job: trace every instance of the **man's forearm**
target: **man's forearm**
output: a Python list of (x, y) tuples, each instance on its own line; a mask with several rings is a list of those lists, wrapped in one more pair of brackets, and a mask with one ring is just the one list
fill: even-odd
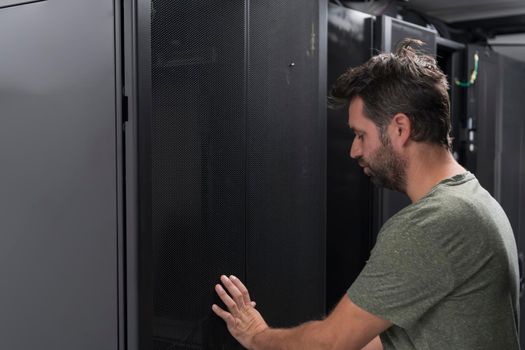
[(306, 349), (329, 349), (331, 345), (319, 326), (322, 321), (312, 321), (290, 329), (277, 329), (269, 328), (255, 336), (253, 340), (253, 348), (250, 350), (283, 350)]
[(297, 327), (288, 329), (269, 329), (267, 324), (250, 299), (248, 291), (239, 279), (233, 276), (228, 277), (223, 274), (221, 281), (227, 289), (228, 294), (219, 283), (215, 287), (217, 293), (228, 309), (228, 312), (216, 304), (212, 304), (212, 310), (225, 321), (229, 331), (243, 346), (251, 350), (258, 350), (331, 349), (358, 350), (364, 347), (376, 350), (381, 349), (381, 343), (379, 339), (370, 343), (373, 338), (390, 327), (393, 324), (358, 307), (345, 295), (326, 319), (305, 323)]

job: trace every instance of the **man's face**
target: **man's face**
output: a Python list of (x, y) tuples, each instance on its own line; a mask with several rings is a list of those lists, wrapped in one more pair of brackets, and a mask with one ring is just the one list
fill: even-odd
[(385, 130), (385, 134), (382, 138), (378, 127), (369, 119), (363, 114), (363, 100), (359, 97), (355, 97), (352, 101), (349, 108), (349, 127), (354, 130), (355, 135), (350, 152), (350, 156), (357, 160), (358, 164), (363, 168), (366, 175), (370, 176), (371, 180), (375, 185), (401, 192), (406, 192), (406, 162), (401, 155), (397, 154), (393, 148), (388, 134), (388, 130)]

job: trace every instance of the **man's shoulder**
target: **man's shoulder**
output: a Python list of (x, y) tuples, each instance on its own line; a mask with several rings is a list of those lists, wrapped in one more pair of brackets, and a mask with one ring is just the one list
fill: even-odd
[(385, 251), (405, 244), (415, 249), (428, 249), (431, 253), (439, 252), (450, 262), (454, 263), (472, 257), (477, 259), (484, 255), (489, 256), (496, 254), (502, 257), (506, 256), (513, 242), (512, 230), (501, 207), (478, 183), (470, 189), (446, 188), (441, 189), (404, 209), (390, 219), (382, 228), (378, 238), (379, 246), (383, 247)]
[(453, 221), (456, 221), (467, 215), (470, 207), (469, 202), (463, 198), (450, 194), (451, 195), (430, 196), (408, 206), (397, 213), (388, 220), (384, 225), (382, 229), (384, 231), (402, 232), (407, 231), (417, 231), (418, 228), (425, 230), (442, 227)]
[(485, 208), (493, 203), (489, 203), (493, 199), (479, 184), (475, 179), (472, 183), (461, 186), (440, 186), (434, 189), (428, 194), (417, 202), (410, 205), (403, 209), (391, 218), (384, 226), (385, 229), (396, 230), (418, 227), (426, 231), (444, 230), (448, 232), (456, 230), (467, 225), (471, 222), (475, 222), (484, 216), (486, 211)]
[(441, 193), (428, 196), (417, 202), (403, 209), (387, 221), (383, 226), (378, 237), (378, 243), (390, 249), (398, 244), (407, 245), (412, 245), (418, 249), (426, 247), (434, 252), (443, 247), (446, 251), (446, 245), (459, 240), (464, 240), (468, 241), (475, 238), (479, 233), (472, 234), (482, 219), (482, 212), (478, 207), (477, 200), (451, 191), (447, 193)]

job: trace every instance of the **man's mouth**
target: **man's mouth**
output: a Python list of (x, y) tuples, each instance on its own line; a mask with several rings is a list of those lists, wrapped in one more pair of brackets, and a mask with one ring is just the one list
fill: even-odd
[(361, 159), (358, 160), (358, 165), (363, 168), (363, 172), (368, 176), (370, 176), (370, 169), (367, 163)]

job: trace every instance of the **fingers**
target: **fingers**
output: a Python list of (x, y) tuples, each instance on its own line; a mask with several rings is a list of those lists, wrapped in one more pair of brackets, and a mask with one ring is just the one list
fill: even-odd
[(216, 292), (220, 298), (226, 306), (230, 312), (234, 315), (238, 314), (238, 306), (237, 304), (224, 289), (219, 283), (215, 287)]
[(253, 347), (251, 345), (255, 336), (268, 328), (268, 326), (261, 315), (255, 308), (255, 302), (251, 300), (247, 289), (241, 281), (234, 276), (227, 277), (223, 274), (220, 278), (222, 284), (216, 284), (215, 287), (216, 292), (226, 307), (223, 309), (214, 303), (212, 307), (213, 312), (225, 322), (230, 333), (240, 344), (249, 349)]
[[(220, 279), (237, 305), (240, 308), (242, 308), (246, 305), (250, 303), (249, 296), (247, 298), (247, 302), (245, 301), (245, 297), (231, 278), (227, 278), (229, 277), (223, 275)], [(237, 278), (233, 278), (246, 290), (246, 296), (247, 294), (247, 290)]]
[(241, 280), (236, 277), (232, 275), (231, 274), (230, 279), (240, 292), (241, 294), (245, 305), (250, 305), (251, 303), (249, 294), (248, 290), (241, 281)]
[[(240, 314), (245, 308), (247, 306), (255, 307), (256, 303), (250, 300), (249, 292), (241, 281), (233, 275), (229, 277), (223, 275), (219, 278), (224, 285), (218, 284), (215, 287), (215, 291), (226, 306), (229, 312), (229, 313), (221, 309), (215, 309), (216, 305), (212, 306), (214, 312), (216, 313), (221, 310), (225, 312), (232, 317), (232, 320)], [(222, 318), (226, 320), (227, 314), (222, 314)]]
[(223, 319), (227, 324), (228, 326), (232, 326), (235, 324), (235, 320), (233, 316), (229, 313), (221, 308), (215, 304), (213, 304), (212, 307), (212, 309), (216, 315)]

